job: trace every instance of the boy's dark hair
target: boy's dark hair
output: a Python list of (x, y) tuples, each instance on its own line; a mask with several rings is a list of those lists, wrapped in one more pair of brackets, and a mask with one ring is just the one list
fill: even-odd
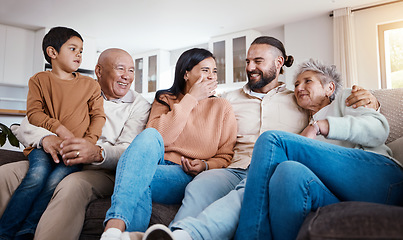
[(52, 47), (58, 52), (59, 52), (62, 45), (66, 42), (72, 37), (75, 36), (79, 38), (83, 41), (83, 39), (80, 34), (76, 31), (70, 28), (62, 27), (55, 27), (51, 29), (50, 29), (48, 33), (44, 36), (42, 44), (43, 53), (46, 60), (50, 65), (51, 63), (51, 59), (48, 55), (46, 51), (47, 47), (51, 46)]

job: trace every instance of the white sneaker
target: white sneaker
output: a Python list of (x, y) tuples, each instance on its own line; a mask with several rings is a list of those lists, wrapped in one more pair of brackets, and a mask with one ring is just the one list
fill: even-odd
[(129, 233), (130, 232), (123, 232), (121, 235), (120, 240), (131, 240)]
[(173, 236), (175, 240), (193, 240), (189, 233), (184, 230), (180, 229), (177, 229), (172, 232), (172, 236)]
[(143, 237), (143, 240), (175, 240), (170, 229), (164, 225), (160, 224), (155, 224), (148, 228)]
[(121, 230), (120, 230), (116, 228), (109, 228), (101, 235), (101, 239), (99, 240), (121, 240), (122, 233)]

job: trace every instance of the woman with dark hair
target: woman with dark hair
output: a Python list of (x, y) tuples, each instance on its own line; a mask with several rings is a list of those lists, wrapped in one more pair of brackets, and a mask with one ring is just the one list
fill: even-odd
[(128, 239), (128, 232), (122, 233), (122, 231), (140, 231), (144, 232), (147, 228), (151, 215), (152, 202), (168, 204), (179, 204), (183, 198), (185, 187), (200, 172), (215, 168), (224, 168), (228, 166), (233, 156), (233, 148), (236, 142), (237, 126), (236, 119), (229, 102), (225, 99), (213, 97), (217, 83), (217, 71), (215, 59), (211, 52), (205, 49), (193, 48), (183, 53), (176, 64), (175, 77), (173, 86), (166, 90), (158, 91), (151, 109), (147, 129), (137, 136), (121, 157), (117, 167), (115, 186), (111, 207), (107, 212), (105, 221), (106, 227), (101, 239)]

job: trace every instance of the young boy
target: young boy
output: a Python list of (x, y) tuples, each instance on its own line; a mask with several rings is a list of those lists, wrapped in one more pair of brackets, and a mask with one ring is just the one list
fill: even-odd
[[(83, 138), (95, 144), (101, 134), (102, 128), (105, 122), (105, 116), (103, 108), (103, 100), (99, 84), (93, 79), (74, 72), (80, 67), (83, 47), (83, 40), (79, 33), (72, 29), (63, 27), (54, 27), (44, 37), (42, 45), (45, 58), (52, 66), (52, 70), (35, 74), (29, 81), (29, 88), (27, 100), (27, 116), (30, 123), (34, 125), (48, 129), (57, 135), (61, 140), (74, 137)], [(12, 197), (0, 221), (0, 239), (32, 239), (37, 225), (42, 214), (46, 208), (58, 183), (67, 175), (81, 169), (80, 165), (67, 166), (58, 159), (53, 160), (51, 156), (42, 149), (28, 147), (24, 150), (24, 154), (28, 155), (29, 165), (28, 173)], [(75, 158), (79, 157), (78, 151)]]

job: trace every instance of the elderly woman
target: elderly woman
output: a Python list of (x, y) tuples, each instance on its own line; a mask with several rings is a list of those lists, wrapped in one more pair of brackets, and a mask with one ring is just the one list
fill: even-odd
[(403, 171), (400, 165), (392, 158), (390, 149), (384, 144), (389, 132), (389, 125), (384, 116), (372, 109), (361, 107), (355, 109), (345, 106), (345, 100), (350, 93), (340, 90), (340, 77), (333, 66), (327, 66), (313, 60), (309, 60), (301, 65), (297, 73), (295, 81), (295, 95), (298, 105), (307, 110), (310, 115), (311, 122), (300, 135), (277, 131), (269, 131), (262, 134), (256, 142), (246, 184), (240, 220), (235, 239), (279, 239), (284, 240), (296, 238), (300, 227), (308, 213), (315, 210), (319, 207), (342, 201), (363, 201), (388, 204), (398, 204), (403, 202)]

